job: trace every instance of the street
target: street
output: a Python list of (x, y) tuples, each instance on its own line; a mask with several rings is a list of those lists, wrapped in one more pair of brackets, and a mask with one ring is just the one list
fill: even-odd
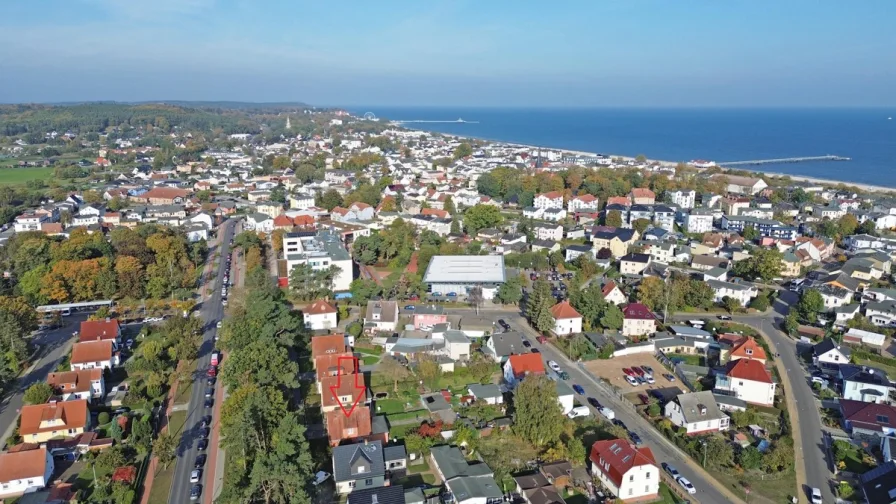
[(34, 367), (18, 380), (14, 387), (7, 395), (0, 404), (0, 425), (3, 429), (3, 436), (0, 441), (5, 441), (15, 427), (23, 401), (24, 392), (28, 387), (37, 382), (45, 381), (49, 373), (54, 371), (62, 360), (75, 340), (73, 333), (79, 330), (80, 322), (85, 321), (93, 310), (89, 311), (73, 312), (69, 317), (62, 317), (62, 327), (40, 333), (35, 336), (32, 343), (40, 346)]
[[(617, 418), (621, 420), (632, 430), (638, 433), (654, 454), (657, 464), (664, 462), (670, 463), (697, 488), (697, 495), (690, 496), (692, 500), (708, 504), (712, 503), (737, 502), (719, 490), (715, 481), (683, 452), (679, 451), (676, 447), (629, 406), (625, 406), (610, 392), (590, 375), (571, 361), (561, 352), (549, 344), (541, 344), (535, 339), (538, 335), (518, 312), (499, 310), (480, 310), (479, 316), (497, 319), (501, 318), (510, 324), (513, 330), (523, 333), (534, 347), (539, 349), (544, 361), (555, 360), (570, 376), (569, 385), (578, 384), (584, 388), (586, 396), (578, 397), (579, 402), (588, 407), (596, 418), (604, 419), (592, 406), (587, 403), (586, 397), (595, 397), (599, 402), (613, 410)], [(454, 315), (475, 315), (474, 309), (449, 309), (445, 312)]]
[[(211, 415), (213, 410), (204, 408), (206, 381), (205, 371), (210, 365), (211, 353), (215, 345), (216, 323), (224, 318), (224, 308), (222, 304), (221, 289), (223, 285), (223, 274), (227, 267), (226, 257), (229, 252), (229, 241), (233, 236), (235, 220), (228, 220), (220, 230), (219, 261), (217, 269), (208, 280), (211, 285), (211, 295), (203, 300), (200, 312), (205, 329), (197, 361), (197, 369), (194, 374), (190, 400), (187, 411), (187, 417), (177, 451), (177, 457), (174, 477), (168, 500), (172, 503), (188, 501), (192, 485), (189, 480), (195, 459), (199, 452), (195, 447), (199, 439), (199, 421), (203, 415)], [(205, 483), (213, 481), (214, 475), (209, 476), (204, 469), (202, 476), (203, 494), (212, 491), (212, 485)], [(212, 421), (213, 425), (218, 424), (219, 418), (214, 417)], [(210, 258), (216, 250), (210, 250)], [(209, 439), (210, 443), (218, 441), (215, 439)]]

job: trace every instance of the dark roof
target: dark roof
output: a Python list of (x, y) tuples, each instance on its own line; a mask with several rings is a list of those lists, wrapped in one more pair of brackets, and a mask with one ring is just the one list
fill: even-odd
[(650, 261), (650, 257), (648, 254), (632, 253), (628, 253), (619, 260), (624, 261), (642, 263), (647, 263)]
[(634, 237), (635, 229), (618, 228), (614, 231), (599, 231), (594, 233), (593, 237), (597, 238), (610, 240), (617, 236), (622, 242), (626, 242), (631, 241)]
[(867, 366), (840, 365), (840, 373), (843, 379), (855, 382), (889, 387), (891, 384), (885, 372), (879, 369)]
[(384, 447), (384, 459), (386, 462), (399, 460), (403, 460), (407, 458), (406, 450), (404, 445), (395, 445), (391, 446)]
[[(382, 442), (378, 441), (363, 443), (340, 446), (333, 448), (332, 454), (334, 473), (334, 480), (339, 481), (348, 481), (385, 475), (385, 470)], [(363, 471), (359, 470), (363, 467)]]
[(849, 347), (842, 347), (831, 338), (825, 338), (813, 347), (815, 356), (822, 355), (832, 350), (838, 350), (844, 357), (849, 358), (851, 354)]
[(857, 427), (867, 430), (875, 430), (892, 429), (896, 428), (896, 407), (883, 404), (844, 399), (840, 399), (839, 404), (844, 419), (849, 422), (853, 428)]
[(896, 503), (896, 461), (889, 461), (859, 476), (861, 486), (867, 502), (878, 504), (892, 504)]
[(393, 486), (372, 488), (355, 491), (348, 495), (348, 504), (405, 504), (405, 495), (404, 488), (399, 485)]

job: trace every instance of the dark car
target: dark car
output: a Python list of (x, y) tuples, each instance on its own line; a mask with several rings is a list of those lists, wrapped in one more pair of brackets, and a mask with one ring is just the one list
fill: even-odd
[(202, 427), (204, 428), (200, 428), (199, 434), (202, 439), (208, 438), (210, 434), (210, 428), (208, 427)]
[(629, 435), (632, 441), (635, 445), (639, 445), (642, 444), (642, 440), (638, 434), (632, 431), (629, 431)]
[(205, 396), (206, 398), (210, 398), (214, 396), (214, 388), (210, 387), (208, 388), (207, 388), (205, 392)]
[(209, 442), (208, 439), (201, 439), (198, 443), (196, 448), (200, 451), (205, 451), (208, 447)]
[(207, 398), (204, 403), (204, 407), (206, 408), (210, 408), (213, 406), (214, 402), (213, 398)]
[(593, 397), (589, 397), (587, 400), (590, 405), (599, 410), (602, 406), (597, 399)]
[(200, 498), (202, 491), (202, 485), (196, 484), (191, 488), (190, 499), (194, 501), (198, 500)]
[(624, 422), (621, 420), (617, 418), (614, 418), (612, 421), (613, 424), (627, 430), (627, 428)]
[(214, 386), (216, 383), (216, 377), (208, 377), (207, 380), (207, 384), (210, 386)]
[(201, 418), (200, 424), (200, 428), (209, 427), (212, 421), (212, 416), (210, 415), (206, 415)]
[(216, 377), (217, 375), (218, 369), (217, 371), (217, 366), (210, 366), (207, 370), (207, 376), (212, 377)]
[(581, 395), (584, 395), (585, 391), (584, 391), (583, 387), (577, 384), (574, 384), (573, 387), (572, 387), (575, 392)]
[(196, 457), (194, 464), (194, 468), (199, 469), (203, 468), (205, 464), (207, 459), (207, 455), (203, 454), (201, 454)]
[(510, 325), (503, 319), (499, 319), (498, 322), (498, 323), (504, 330), (508, 330), (510, 329)]
[(523, 340), (523, 343), (524, 347), (529, 348), (531, 347), (531, 343), (527, 340)]
[(534, 347), (530, 349), (531, 353), (540, 353), (540, 350), (538, 348), (534, 348)]

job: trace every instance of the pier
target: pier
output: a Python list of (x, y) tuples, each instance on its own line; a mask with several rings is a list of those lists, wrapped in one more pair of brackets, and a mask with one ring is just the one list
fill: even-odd
[(455, 120), (395, 120), (391, 122), (398, 124), (413, 123), (457, 123), (474, 124), (478, 124), (478, 121), (469, 121), (459, 118)]
[(773, 164), (781, 164), (807, 162), (828, 161), (850, 161), (852, 158), (834, 155), (826, 155), (822, 156), (797, 157), (773, 159), (753, 160), (726, 162), (717, 163), (718, 165), (727, 167), (734, 166), (760, 165)]

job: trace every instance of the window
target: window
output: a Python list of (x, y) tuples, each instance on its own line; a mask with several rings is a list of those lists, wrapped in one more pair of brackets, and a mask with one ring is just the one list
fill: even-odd
[(646, 479), (650, 479), (651, 478), (651, 474), (649, 471), (645, 473), (647, 474), (645, 475)]
[(633, 495), (633, 489), (631, 488), (629, 488), (629, 496)]
[(348, 485), (350, 488), (354, 488), (355, 486), (355, 481), (350, 481), (349, 480)]
[(365, 481), (365, 485), (367, 486), (371, 486), (373, 483), (373, 479), (366, 479)]
[(634, 477), (635, 476), (631, 475), (629, 481), (632, 482), (634, 481)]

